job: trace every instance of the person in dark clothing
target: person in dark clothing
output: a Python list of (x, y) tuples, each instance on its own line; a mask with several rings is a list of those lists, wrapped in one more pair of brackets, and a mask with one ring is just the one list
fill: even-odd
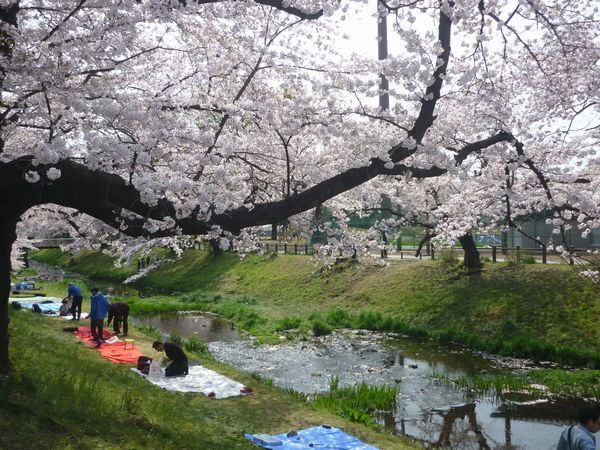
[(183, 350), (175, 344), (170, 342), (165, 342), (155, 341), (153, 344), (153, 348), (158, 351), (164, 351), (167, 357), (171, 362), (169, 366), (165, 370), (165, 374), (167, 377), (179, 375), (188, 374), (188, 360)]
[(67, 298), (71, 299), (71, 313), (73, 317), (72, 320), (80, 320), (81, 315), (83, 296), (81, 288), (77, 285), (73, 283), (68, 283), (68, 293)]
[(387, 235), (385, 230), (382, 231), (382, 236), (381, 240), (382, 242), (381, 257), (382, 259), (388, 257), (387, 248), (388, 240)]
[(123, 331), (122, 337), (128, 335), (128, 323), (129, 307), (126, 303), (120, 302), (113, 302), (110, 306), (108, 310), (108, 315), (107, 326), (110, 326), (111, 322), (114, 318), (114, 323), (113, 328), (115, 333), (119, 334), (121, 325), (122, 325)]

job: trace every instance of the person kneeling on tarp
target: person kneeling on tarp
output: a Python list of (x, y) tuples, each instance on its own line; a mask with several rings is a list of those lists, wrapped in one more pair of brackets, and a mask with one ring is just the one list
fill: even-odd
[(164, 351), (167, 358), (172, 361), (169, 366), (165, 369), (165, 376), (188, 375), (188, 360), (183, 350), (175, 344), (170, 342), (165, 342), (155, 341), (152, 346), (157, 351)]
[(68, 304), (68, 300), (66, 298), (62, 300), (61, 305), (59, 311), (59, 315), (62, 316), (67, 316), (69, 313), (71, 308), (70, 308)]

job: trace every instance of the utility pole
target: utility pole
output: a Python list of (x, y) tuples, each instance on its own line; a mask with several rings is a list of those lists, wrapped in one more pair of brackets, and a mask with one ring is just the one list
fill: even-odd
[[(388, 56), (387, 35), (387, 10), (385, 6), (381, 4), (379, 0), (377, 0), (377, 20), (378, 24), (377, 28), (378, 34), (378, 57), (379, 61), (385, 60)], [(389, 111), (389, 83), (385, 75), (380, 74), (379, 97), (379, 106), (382, 111)]]

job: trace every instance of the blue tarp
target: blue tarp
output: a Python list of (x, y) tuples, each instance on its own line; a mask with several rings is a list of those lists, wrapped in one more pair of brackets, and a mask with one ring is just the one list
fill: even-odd
[(23, 281), (25, 282), (17, 283), (15, 285), (15, 290), (19, 291), (22, 290), (26, 290), (35, 289), (35, 283), (30, 281)]
[(322, 425), (298, 431), (285, 434), (270, 435), (262, 434), (245, 434), (245, 437), (263, 448), (275, 450), (289, 450), (306, 449), (313, 450), (317, 449), (336, 450), (378, 450), (377, 448), (366, 444), (355, 437), (346, 433), (340, 429), (326, 425)]

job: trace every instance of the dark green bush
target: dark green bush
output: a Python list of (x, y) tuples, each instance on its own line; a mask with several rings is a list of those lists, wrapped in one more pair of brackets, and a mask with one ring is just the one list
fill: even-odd
[(330, 327), (323, 323), (319, 321), (313, 323), (312, 328), (313, 335), (317, 337), (319, 336), (323, 336), (331, 334), (332, 330)]

